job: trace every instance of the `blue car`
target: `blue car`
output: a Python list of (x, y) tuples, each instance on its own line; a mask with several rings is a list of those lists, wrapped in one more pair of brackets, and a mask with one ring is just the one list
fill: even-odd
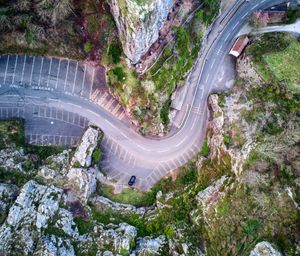
[(136, 176), (131, 176), (130, 181), (129, 179), (128, 185), (131, 186), (135, 183), (136, 179)]

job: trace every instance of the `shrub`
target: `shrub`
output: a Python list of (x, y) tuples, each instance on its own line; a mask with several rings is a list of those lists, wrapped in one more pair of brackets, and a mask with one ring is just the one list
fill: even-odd
[(100, 161), (102, 157), (102, 153), (100, 148), (96, 148), (93, 153), (92, 156), (92, 160), (94, 164), (99, 164)]
[(118, 45), (120, 44), (112, 44), (111, 46), (110, 44), (109, 51), (109, 55), (111, 56), (112, 60), (112, 61), (114, 64), (118, 64), (120, 62), (121, 58), (120, 59), (122, 52), (122, 50), (120, 46)]
[(84, 51), (86, 54), (90, 54), (93, 48), (93, 44), (89, 41), (85, 43), (84, 46)]
[(203, 144), (201, 149), (200, 154), (205, 157), (208, 157), (210, 153), (210, 148), (209, 148), (207, 140), (205, 140)]
[(119, 82), (126, 80), (126, 74), (124, 72), (122, 67), (117, 67), (113, 69), (112, 68), (112, 72)]
[(86, 234), (87, 233), (91, 230), (93, 226), (93, 222), (91, 221), (87, 221), (80, 217), (76, 217), (75, 216), (74, 221), (78, 229), (80, 235)]

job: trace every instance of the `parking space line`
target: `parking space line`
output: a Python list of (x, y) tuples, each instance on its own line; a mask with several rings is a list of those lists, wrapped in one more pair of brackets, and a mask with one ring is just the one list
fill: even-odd
[(108, 94), (105, 90), (105, 92), (97, 102), (99, 105), (102, 105), (104, 101), (108, 95)]
[(81, 87), (80, 96), (82, 96), (84, 84), (85, 79), (86, 75), (86, 64), (84, 64), (84, 72), (83, 79)]
[(8, 64), (10, 55), (7, 55), (7, 60), (5, 72), (3, 83), (4, 85), (6, 81), (7, 72), (8, 68)]
[(47, 81), (46, 86), (48, 87), (50, 77), (52, 66), (53, 57), (51, 57), (49, 69)]
[(42, 59), (42, 60), (40, 69), (38, 82), (38, 86), (40, 86), (40, 83), (42, 71), (44, 60), (43, 56)]
[(56, 82), (55, 88), (57, 91), (58, 83), (58, 77), (60, 69), (61, 61), (61, 59), (59, 59), (58, 70), (57, 68)]
[(16, 68), (18, 60), (18, 55), (16, 55), (15, 65), (14, 66), (14, 70), (12, 78), (12, 80), (11, 84), (14, 84), (15, 76)]
[(22, 70), (21, 81), (21, 86), (23, 83), (23, 79), (25, 70), (25, 66), (27, 57), (27, 55), (24, 56), (24, 61)]
[(33, 56), (33, 60), (31, 69), (30, 82), (30, 86), (32, 86), (32, 81), (33, 73), (35, 62), (35, 56)]
[(91, 82), (91, 86), (89, 94), (89, 98), (90, 100), (91, 96), (93, 90), (93, 86), (95, 74), (95, 66), (93, 69), (93, 73)]
[(72, 90), (72, 94), (74, 94), (75, 86), (76, 78), (78, 70), (78, 62), (77, 60), (76, 67), (74, 78)]
[(65, 91), (67, 80), (69, 69), (70, 60), (68, 58), (67, 71), (66, 69), (66, 74), (65, 78), (63, 91), (65, 92)]

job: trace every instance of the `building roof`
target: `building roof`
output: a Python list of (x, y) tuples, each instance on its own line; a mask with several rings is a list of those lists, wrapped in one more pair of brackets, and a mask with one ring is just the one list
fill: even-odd
[(230, 52), (230, 54), (236, 57), (238, 57), (243, 51), (247, 45), (249, 41), (249, 38), (246, 36), (242, 36), (238, 38), (235, 42)]

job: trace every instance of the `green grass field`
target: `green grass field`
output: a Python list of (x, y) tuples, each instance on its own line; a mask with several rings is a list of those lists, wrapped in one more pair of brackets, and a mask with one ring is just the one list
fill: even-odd
[(295, 38), (291, 43), (284, 51), (278, 52), (270, 53), (264, 56), (264, 60), (276, 78), (280, 81), (286, 81), (290, 89), (298, 91), (300, 90), (300, 70), (299, 66), (300, 60), (300, 44)]

